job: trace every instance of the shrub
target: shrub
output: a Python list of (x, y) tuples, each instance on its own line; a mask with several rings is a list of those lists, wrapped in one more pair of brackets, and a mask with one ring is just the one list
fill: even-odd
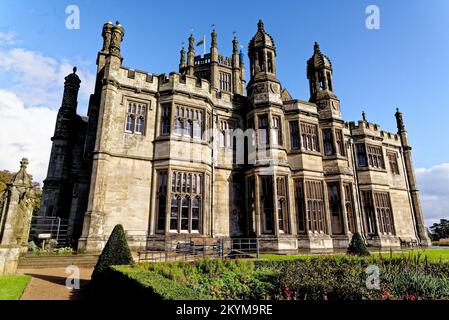
[(353, 236), (351, 241), (348, 247), (347, 252), (348, 254), (353, 255), (362, 256), (366, 256), (370, 255), (370, 254), (361, 236), (357, 231)]
[(115, 226), (102, 252), (94, 269), (92, 276), (92, 280), (97, 280), (101, 275), (104, 271), (108, 270), (110, 266), (115, 265), (128, 265), (134, 263), (128, 244), (125, 237), (125, 233), (122, 225), (119, 224)]

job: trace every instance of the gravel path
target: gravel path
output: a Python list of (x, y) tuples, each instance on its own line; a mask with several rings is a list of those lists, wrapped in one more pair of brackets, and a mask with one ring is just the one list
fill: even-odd
[(16, 274), (30, 275), (32, 278), (24, 293), (21, 298), (21, 300), (74, 300), (83, 299), (83, 287), (90, 279), (93, 269), (93, 268), (80, 267), (79, 269), (80, 289), (68, 289), (66, 286), (66, 280), (68, 276), (66, 272), (65, 268), (51, 268), (19, 269)]

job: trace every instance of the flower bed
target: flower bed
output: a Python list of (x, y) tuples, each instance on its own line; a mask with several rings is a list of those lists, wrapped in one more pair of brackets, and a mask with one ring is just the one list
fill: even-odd
[[(341, 256), (327, 257), (323, 256), (306, 259), (286, 260), (212, 260), (208, 259), (195, 262), (177, 262), (143, 263), (130, 266), (118, 266), (112, 267), (111, 273), (120, 284), (115, 283), (114, 287), (119, 288), (122, 293), (130, 296), (131, 292), (159, 299), (185, 299), (189, 300), (206, 299), (237, 299), (241, 300), (256, 299), (317, 300), (374, 300), (397, 299), (413, 300), (422, 299), (449, 299), (449, 263), (428, 262), (426, 258), (418, 256), (406, 258), (362, 258)], [(379, 286), (376, 285), (376, 270), (379, 270)], [(116, 281), (110, 278), (109, 283)]]

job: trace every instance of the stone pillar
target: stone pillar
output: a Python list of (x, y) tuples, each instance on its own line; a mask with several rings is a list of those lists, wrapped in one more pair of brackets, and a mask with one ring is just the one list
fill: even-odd
[(20, 254), (27, 251), (27, 246), (32, 214), (34, 206), (35, 197), (35, 193), (33, 189), (31, 176), (27, 174), (26, 170), (28, 163), (28, 159), (24, 158), (20, 161), (21, 167), (19, 171), (15, 174), (11, 183), (7, 185), (7, 188), (2, 196), (2, 201), (0, 204), (0, 275), (8, 275), (15, 274), (17, 267)]
[(235, 36), (232, 42), (233, 46), (232, 63), (232, 69), (233, 75), (232, 73), (233, 87), (233, 93), (243, 95), (240, 76), (241, 76), (241, 71), (240, 69), (241, 65), (240, 60), (240, 56), (238, 52), (238, 41), (236, 37)]
[(195, 55), (194, 48), (194, 38), (192, 34), (191, 34), (189, 38), (189, 45), (187, 59), (187, 74), (191, 76), (195, 75), (194, 74), (194, 59)]
[(403, 149), (403, 158), (405, 165), (406, 172), (410, 190), (409, 189), (412, 202), (412, 207), (417, 231), (417, 235), (420, 241), (423, 246), (431, 246), (431, 241), (427, 233), (427, 229), (425, 225), (423, 212), (422, 211), (419, 193), (412, 158), (411, 147), (408, 140), (408, 135), (404, 125), (402, 113), (397, 109), (395, 116), (397, 121), (398, 133), (400, 136)]
[(211, 38), (210, 59), (210, 83), (212, 88), (218, 90), (220, 86), (220, 77), (218, 69), (218, 55), (217, 38), (217, 34), (214, 29), (211, 34)]

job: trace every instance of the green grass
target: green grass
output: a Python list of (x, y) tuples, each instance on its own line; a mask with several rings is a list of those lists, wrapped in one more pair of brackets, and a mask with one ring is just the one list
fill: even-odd
[[(419, 255), (422, 260), (427, 257), (428, 261), (437, 262), (449, 262), (449, 249), (419, 249), (413, 250), (393, 253), (391, 257), (397, 258), (410, 256), (415, 257)], [(272, 261), (285, 260), (299, 260), (297, 259), (305, 260), (310, 259), (316, 257), (322, 257), (326, 258), (331, 257), (342, 257), (347, 255), (340, 253), (336, 254), (304, 254), (294, 255), (272, 254), (259, 254), (260, 259)], [(381, 256), (385, 258), (389, 258), (391, 253), (373, 253), (372, 256), (376, 258)]]
[(20, 298), (28, 284), (31, 279), (31, 276), (0, 276), (0, 300), (16, 300), (20, 299)]
[[(427, 257), (428, 261), (435, 262), (449, 262), (449, 249), (421, 249), (417, 250), (412, 250), (400, 253), (393, 253), (392, 256), (396, 258), (403, 257), (410, 257), (408, 256), (416, 257), (419, 255), (420, 259), (423, 260)], [(390, 257), (390, 253), (383, 253), (382, 256), (385, 257)]]

